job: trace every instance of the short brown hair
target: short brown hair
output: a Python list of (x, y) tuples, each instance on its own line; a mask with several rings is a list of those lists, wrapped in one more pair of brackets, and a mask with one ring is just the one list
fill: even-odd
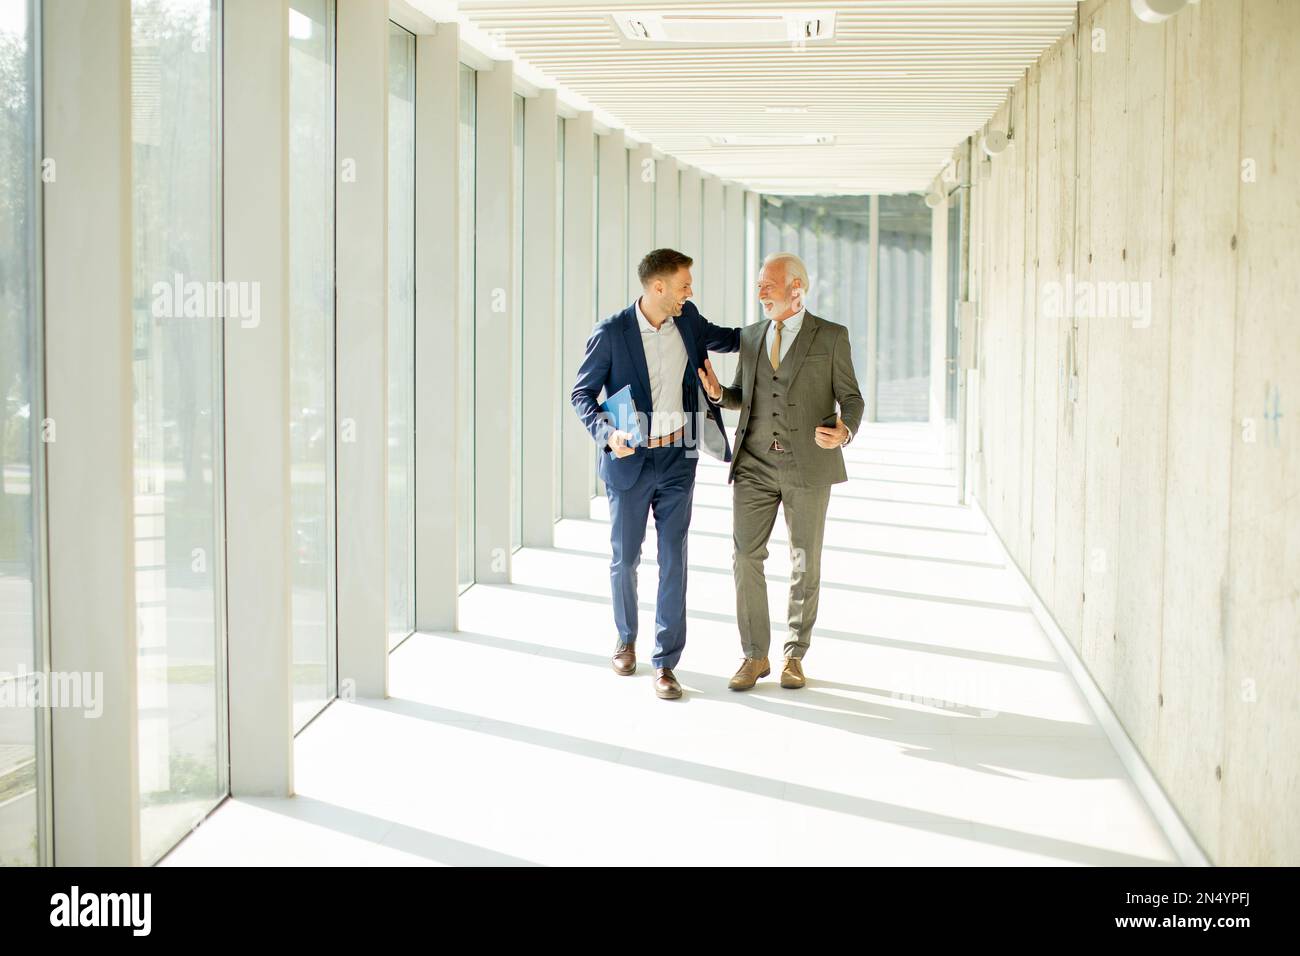
[(647, 285), (651, 280), (659, 276), (675, 274), (681, 267), (689, 268), (693, 263), (693, 259), (678, 251), (668, 248), (654, 249), (645, 255), (638, 265), (637, 274), (643, 286)]

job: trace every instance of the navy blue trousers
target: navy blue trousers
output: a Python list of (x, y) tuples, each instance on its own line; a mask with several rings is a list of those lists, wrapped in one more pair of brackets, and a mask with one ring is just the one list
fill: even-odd
[(653, 512), (657, 531), (657, 558), (659, 577), (656, 610), (655, 648), (651, 664), (657, 668), (675, 668), (686, 645), (687, 533), (691, 515), (697, 458), (680, 445), (651, 448), (639, 447), (634, 454), (647, 456), (635, 485), (624, 491), (606, 485), (611, 521), (611, 584), (615, 621), (620, 643), (634, 643), (638, 633), (637, 573), (649, 514)]

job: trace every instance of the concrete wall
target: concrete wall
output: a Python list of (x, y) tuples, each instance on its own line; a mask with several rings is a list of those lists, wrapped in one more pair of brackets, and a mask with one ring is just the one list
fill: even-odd
[[(1125, 0), (1094, 0), (1080, 5), (1078, 26), (1029, 70), (988, 126), (1013, 129), (1013, 146), (990, 161), (977, 160), (972, 195), (972, 293), (979, 305), (979, 369), (973, 376), (968, 466), (974, 491), (1018, 563), (1089, 668), (1129, 733), (1209, 857), (1219, 864), (1300, 864), (1300, 425), (1300, 326), (1293, 312), (1300, 297), (1300, 109), (1300, 4), (1290, 0), (1202, 0), (1160, 26), (1139, 22)], [(1091, 304), (1076, 298), (1083, 282), (1099, 295)]]

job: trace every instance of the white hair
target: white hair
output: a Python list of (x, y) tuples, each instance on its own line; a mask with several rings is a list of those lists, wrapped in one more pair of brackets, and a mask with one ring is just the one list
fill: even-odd
[(809, 276), (805, 265), (798, 255), (786, 252), (777, 252), (767, 256), (762, 264), (763, 268), (778, 263), (783, 266), (786, 278), (785, 287), (788, 291), (795, 279), (800, 280), (803, 295), (807, 296), (809, 292)]

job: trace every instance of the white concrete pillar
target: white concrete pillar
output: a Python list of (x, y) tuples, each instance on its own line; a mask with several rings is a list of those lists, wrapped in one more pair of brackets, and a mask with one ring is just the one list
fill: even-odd
[(679, 215), (679, 167), (676, 159), (667, 156), (656, 159), (655, 227), (654, 232), (654, 247), (659, 248), (677, 248), (680, 242)]
[(599, 138), (600, 170), (598, 189), (597, 240), (599, 273), (597, 277), (597, 318), (602, 319), (625, 308), (629, 301), (627, 296), (629, 260), (625, 217), (628, 183), (626, 170), (628, 159), (624, 130), (613, 130)]
[(727, 325), (744, 325), (742, 318), (741, 296), (745, 288), (745, 187), (729, 182), (723, 191), (723, 310), (721, 314)]
[(525, 102), (524, 236), (523, 287), (526, 300), (523, 346), (523, 502), (522, 543), (530, 547), (551, 547), (554, 543), (555, 460), (560, 451), (555, 445), (555, 419), (562, 410), (558, 408), (559, 378), (554, 344), (560, 250), (556, 248), (557, 190), (557, 102), (555, 90), (543, 90)]
[(227, 322), (225, 332), (226, 501), (239, 504), (226, 510), (231, 787), (232, 795), (288, 796), (293, 790), (292, 568), (294, 543), (291, 524), (290, 375), (288, 136), (289, 122), (287, 0), (225, 0), (223, 47), (225, 52), (223, 110), (226, 129), (241, 132), (223, 137), (225, 279), (259, 283), (261, 316), (256, 328)]
[[(947, 336), (946, 332), (948, 284), (948, 202), (931, 209), (931, 280), (929, 336), (930, 340), (929, 385), (929, 423), (936, 439), (943, 442), (945, 436), (947, 365)], [(956, 196), (948, 201), (960, 201)]]
[[(694, 277), (695, 301), (702, 315), (716, 324), (726, 324), (723, 315), (725, 305), (722, 286), (725, 266), (723, 212), (723, 189), (721, 181), (708, 174), (701, 176), (701, 231), (698, 251), (695, 255)], [(719, 381), (730, 383), (734, 368), (732, 355), (722, 354), (710, 357)]]
[(693, 167), (686, 167), (681, 172), (679, 187), (679, 206), (680, 212), (678, 250), (694, 258), (698, 256), (702, 243), (702, 187), (700, 170)]
[(649, 144), (641, 144), (630, 150), (628, 155), (627, 252), (629, 265), (628, 282), (629, 302), (640, 295), (642, 290), (636, 268), (643, 257), (654, 248), (654, 200), (656, 189), (655, 179), (657, 171), (652, 149)]
[(55, 865), (128, 866), (140, 863), (136, 616), (134, 590), (132, 387), (131, 17), (129, 0), (49, 0), (45, 5), (42, 85), (44, 154), (56, 162), (56, 180), (44, 186), (46, 411), (55, 432), (47, 445), (49, 616), (51, 671), (102, 676), (102, 716), (89, 720), (79, 708), (52, 709)]
[(514, 256), (509, 253), (513, 246), (514, 160), (514, 100), (512, 63), (498, 60), (491, 69), (477, 72), (476, 220), (475, 373), (475, 528), (474, 561), (476, 582), (503, 583), (510, 581), (513, 502), (512, 460), (515, 447), (515, 384), (512, 373), (511, 335)]
[(515, 382), (511, 373), (511, 353), (514, 348), (511, 297), (515, 288), (515, 258), (512, 254), (515, 204), (515, 79), (509, 61), (496, 61), (491, 69), (478, 72), (477, 132), (474, 249), (474, 579), (483, 583), (506, 583), (510, 578), (513, 505), (513, 450), (515, 446)]
[(759, 260), (761, 219), (761, 202), (759, 194), (747, 191), (744, 196), (745, 244), (742, 299), (743, 303), (743, 325), (752, 324), (758, 320), (758, 304), (756, 292), (757, 276), (760, 264)]
[(705, 176), (702, 182), (702, 198), (703, 214), (701, 252), (697, 259), (696, 284), (696, 299), (702, 313), (712, 321), (722, 324), (719, 318), (724, 307), (723, 292), (726, 264), (724, 250), (723, 201), (723, 187), (721, 181), (713, 176)]
[[(743, 324), (743, 298), (746, 263), (745, 250), (745, 227), (744, 188), (738, 184), (730, 183), (724, 185), (722, 192), (723, 221), (722, 226), (722, 269), (718, 299), (717, 317), (710, 317), (718, 324), (738, 327)], [(729, 381), (738, 360), (738, 354), (721, 356)]]
[(416, 493), (415, 497), (416, 603), (417, 631), (452, 630), (457, 627), (460, 505), (456, 495), (460, 450), (456, 410), (460, 350), (458, 314), (461, 282), (460, 244), (453, 235), (459, 219), (459, 98), (460, 92), (459, 31), (456, 23), (438, 23), (435, 33), (417, 36), (416, 73), (416, 335)]
[(387, 571), (388, 381), (387, 314), (388, 28), (387, 0), (346, 0), (337, 6), (336, 156), (339, 173), (336, 179), (336, 405), (338, 421), (337, 452), (337, 611), (338, 671), (340, 696), (387, 697)]
[[(595, 168), (595, 149), (593, 119), (591, 112), (580, 112), (565, 123), (564, 273), (562, 391), (567, 401), (585, 353), (585, 345), (597, 320), (592, 274), (595, 262), (594, 198), (592, 184)], [(562, 512), (564, 517), (589, 519), (595, 456), (594, 443), (571, 406), (565, 410), (562, 429)]]

